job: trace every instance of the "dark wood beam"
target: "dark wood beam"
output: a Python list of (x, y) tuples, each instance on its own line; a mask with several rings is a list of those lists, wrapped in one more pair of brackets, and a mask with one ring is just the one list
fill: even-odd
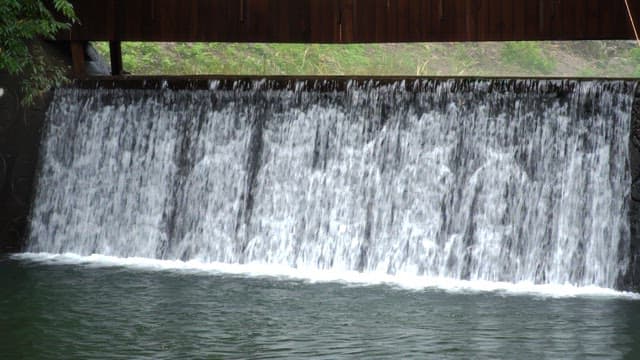
[(71, 55), (72, 59), (72, 65), (73, 73), (76, 78), (83, 78), (87, 75), (85, 63), (85, 42), (81, 41), (72, 41), (70, 44)]
[[(423, 42), (458, 41), (566, 40), (610, 40), (634, 39), (634, 34), (623, 0), (126, 0), (72, 0), (80, 21), (74, 25), (72, 31), (60, 34), (60, 40), (97, 41), (254, 42), (318, 43)], [(640, 0), (629, 1), (636, 23), (640, 25)]]
[(123, 73), (123, 63), (122, 58), (121, 41), (109, 41), (110, 56), (111, 70), (111, 74), (115, 76), (122, 75)]

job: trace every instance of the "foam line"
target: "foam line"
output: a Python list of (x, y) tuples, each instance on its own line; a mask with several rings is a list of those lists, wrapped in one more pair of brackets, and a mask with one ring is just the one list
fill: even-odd
[(186, 274), (215, 276), (226, 275), (253, 277), (266, 277), (276, 279), (291, 279), (300, 280), (310, 283), (334, 283), (365, 286), (384, 285), (407, 290), (440, 290), (452, 293), (495, 293), (499, 295), (522, 296), (530, 296), (548, 298), (572, 298), (577, 297), (600, 298), (620, 298), (632, 300), (640, 300), (640, 294), (593, 286), (580, 287), (568, 284), (536, 284), (529, 282), (510, 283), (479, 280), (469, 281), (438, 277), (419, 276), (407, 273), (392, 275), (382, 273), (308, 269), (298, 269), (280, 265), (258, 263), (242, 264), (210, 263), (194, 260), (189, 261), (167, 260), (134, 257), (122, 258), (96, 254), (85, 256), (70, 253), (62, 254), (37, 253), (12, 254), (11, 258), (16, 260), (51, 265), (74, 265), (95, 268), (122, 267), (133, 270), (178, 272)]

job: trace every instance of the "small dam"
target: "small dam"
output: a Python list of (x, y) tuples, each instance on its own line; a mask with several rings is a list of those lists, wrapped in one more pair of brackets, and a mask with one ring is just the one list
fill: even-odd
[[(112, 0), (69, 2), (77, 19), (47, 42), (39, 40), (48, 65), (60, 62), (70, 81), (49, 91), (28, 108), (19, 103), (23, 78), (0, 73), (0, 274), (0, 354), (8, 358), (272, 359), (277, 358), (362, 359), (420, 359), (467, 358), (490, 359), (640, 358), (640, 89), (636, 78), (508, 78), (490, 77), (213, 75), (145, 76), (127, 74), (122, 41), (344, 44), (477, 41), (638, 40), (634, 20), (640, 18), (638, 1), (570, 0)], [(95, 40), (109, 53), (109, 64), (92, 47)], [(57, 18), (56, 5), (37, 1)]]
[(230, 263), (262, 263), (321, 270), (330, 269), (400, 273), (470, 280), (571, 284), (615, 287), (629, 265), (630, 230), (627, 217), (630, 180), (627, 145), (635, 87), (633, 82), (611, 81), (441, 79), (400, 81), (377, 84), (371, 81), (326, 82), (296, 81), (287, 89), (265, 80), (210, 82), (207, 89), (172, 89), (166, 84), (157, 89), (59, 89), (49, 108), (41, 151), (42, 158), (26, 251)]

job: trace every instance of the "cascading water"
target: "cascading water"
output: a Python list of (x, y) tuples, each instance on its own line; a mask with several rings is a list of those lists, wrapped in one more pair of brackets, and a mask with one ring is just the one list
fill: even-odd
[(625, 199), (628, 193), (627, 142), (633, 85), (625, 82), (521, 81), (496, 80), (432, 80), (381, 86), (351, 84), (343, 91), (274, 90), (258, 82), (253, 90), (216, 88), (209, 90), (57, 90), (49, 112), (37, 192), (33, 209), (28, 250), (35, 252), (92, 254), (233, 263), (259, 262), (297, 267), (446, 277), (459, 279), (611, 286), (626, 268), (629, 233)]

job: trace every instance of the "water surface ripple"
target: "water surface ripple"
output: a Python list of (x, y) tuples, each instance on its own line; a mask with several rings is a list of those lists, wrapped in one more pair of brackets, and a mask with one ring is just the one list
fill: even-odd
[(511, 296), (493, 292), (459, 293), (432, 289), (412, 290), (384, 285), (363, 286), (349, 283), (312, 283), (302, 280), (240, 275), (143, 270), (120, 266), (55, 265), (23, 260), (5, 259), (0, 261), (0, 351), (6, 359), (31, 358), (71, 359), (138, 358), (168, 359), (219, 358), (241, 359), (288, 358), (426, 358), (533, 359), (636, 358), (640, 352), (640, 302), (620, 297), (575, 297)]

